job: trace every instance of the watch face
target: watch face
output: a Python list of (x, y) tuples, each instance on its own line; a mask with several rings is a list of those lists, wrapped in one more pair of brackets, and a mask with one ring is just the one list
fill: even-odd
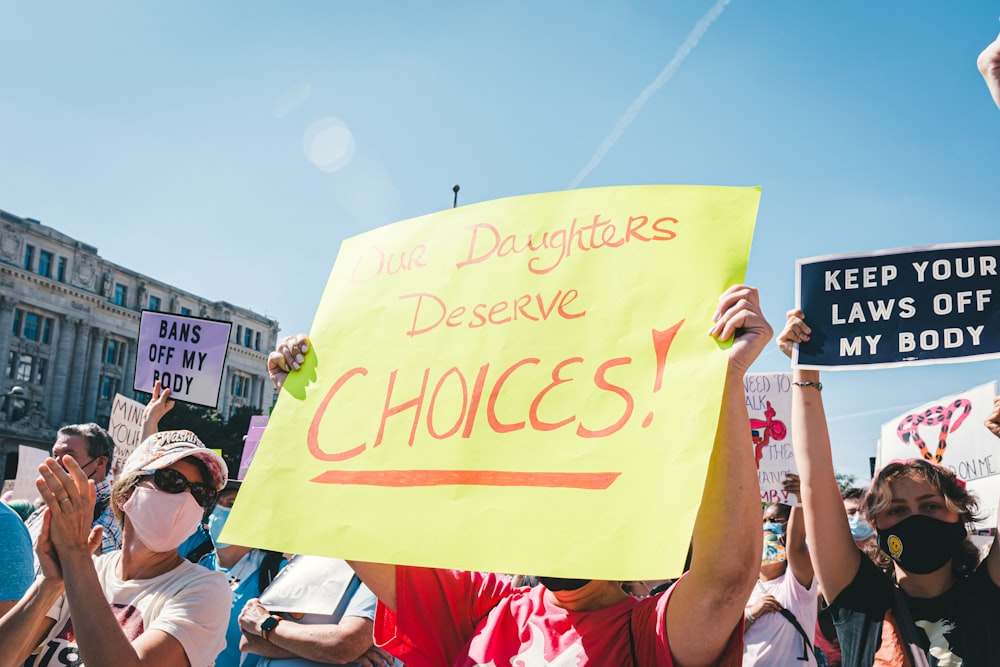
[(270, 632), (276, 627), (278, 623), (278, 619), (274, 616), (270, 616), (261, 623), (261, 628), (265, 631)]

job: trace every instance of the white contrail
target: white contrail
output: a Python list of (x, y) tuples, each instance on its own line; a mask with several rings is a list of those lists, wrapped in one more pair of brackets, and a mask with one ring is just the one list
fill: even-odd
[(827, 422), (833, 422), (848, 419), (872, 415), (892, 411), (894, 412), (904, 410), (908, 408), (913, 408), (913, 403), (901, 405), (892, 406), (837, 416), (828, 418)]
[(651, 84), (647, 86), (632, 103), (587, 164), (570, 183), (569, 188), (576, 188), (601, 162), (638, 114), (647, 101), (670, 79), (693, 49), (710, 26), (719, 16), (730, 0), (719, 0), (696, 24), (670, 61)]

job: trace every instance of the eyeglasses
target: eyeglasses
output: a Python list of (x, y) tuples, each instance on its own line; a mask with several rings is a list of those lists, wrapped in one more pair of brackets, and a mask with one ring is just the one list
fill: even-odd
[(153, 476), (153, 483), (158, 489), (171, 494), (177, 494), (189, 489), (192, 496), (201, 507), (208, 508), (215, 504), (218, 498), (218, 493), (214, 488), (204, 484), (190, 481), (180, 472), (169, 468), (165, 468), (145, 473)]

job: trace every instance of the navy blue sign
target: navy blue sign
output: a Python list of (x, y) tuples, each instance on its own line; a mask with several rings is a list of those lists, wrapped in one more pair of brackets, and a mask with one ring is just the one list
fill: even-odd
[(812, 331), (811, 341), (800, 346), (792, 363), (805, 368), (842, 368), (968, 361), (1000, 356), (1000, 243), (930, 246), (924, 248), (798, 260), (797, 265), (798, 302)]

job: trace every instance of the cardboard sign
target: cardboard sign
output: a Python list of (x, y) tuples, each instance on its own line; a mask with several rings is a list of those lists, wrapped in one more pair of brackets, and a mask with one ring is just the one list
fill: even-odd
[(761, 493), (761, 501), (765, 503), (777, 502), (795, 506), (799, 505), (797, 498), (785, 491), (782, 484), (788, 474), (798, 474), (792, 449), (791, 432), (791, 397), (792, 373), (758, 373), (746, 375), (744, 379), (747, 406)]
[(911, 409), (882, 425), (876, 466), (880, 468), (890, 461), (898, 459), (923, 458), (946, 466), (967, 483), (967, 487), (978, 494), (981, 513), (993, 517), (983, 523), (987, 527), (994, 527), (996, 523), (995, 513), (1000, 499), (1000, 440), (982, 424), (993, 409), (993, 399), (997, 394), (997, 382), (991, 382), (957, 394), (946, 396)]
[(942, 245), (797, 260), (797, 300), (812, 331), (810, 342), (797, 346), (792, 362), (796, 367), (831, 370), (979, 360), (1000, 357), (1000, 294), (995, 294), (1000, 266), (1000, 243)]
[(40, 475), (38, 469), (51, 454), (50, 451), (24, 445), (18, 445), (18, 461), (17, 472), (13, 489), (13, 498), (20, 499), (25, 499), (33, 502), (40, 495), (35, 484)]
[(112, 468), (112, 477), (117, 478), (126, 460), (140, 442), (142, 430), (143, 414), (145, 406), (141, 403), (116, 393), (113, 401), (108, 430), (115, 444)]
[(171, 398), (213, 408), (217, 407), (231, 327), (231, 323), (163, 313), (155, 311), (142, 311), (141, 316), (134, 389), (152, 393), (156, 380), (161, 381), (162, 389), (171, 388)]
[(728, 348), (707, 335), (720, 293), (743, 280), (760, 192), (758, 188), (654, 186), (590, 189), (511, 198), (454, 209), (384, 227), (343, 242), (311, 330), (312, 347), (302, 369), (288, 376), (221, 540), (232, 543), (366, 561), (501, 572), (612, 579), (664, 578), (682, 571), (713, 445), (728, 360)]
[(245, 438), (238, 474), (238, 479), (244, 479), (254, 457), (268, 420), (269, 416), (251, 416), (250, 424)]

